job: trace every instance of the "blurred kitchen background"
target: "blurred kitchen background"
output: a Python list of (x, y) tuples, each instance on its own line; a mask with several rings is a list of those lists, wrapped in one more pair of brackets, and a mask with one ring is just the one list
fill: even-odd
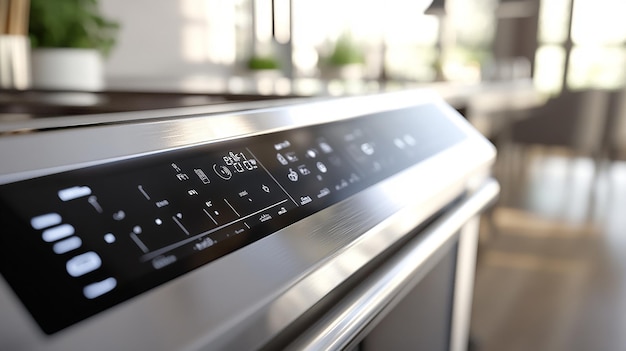
[[(52, 117), (256, 100), (331, 97), (414, 88), (434, 89), (498, 147), (499, 155), (493, 172), (502, 185), (502, 196), (482, 220), (472, 319), (470, 350), (626, 350), (626, 68), (626, 0), (269, 0), (99, 0), (0, 0), (0, 135), (55, 126)], [(78, 46), (88, 62), (50, 67), (43, 57), (50, 54), (49, 46)]]

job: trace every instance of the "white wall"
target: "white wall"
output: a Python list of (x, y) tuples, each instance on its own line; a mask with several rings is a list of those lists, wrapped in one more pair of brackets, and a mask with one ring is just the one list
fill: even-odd
[(188, 53), (191, 44), (194, 48), (201, 47), (210, 41), (209, 27), (207, 23), (192, 20), (191, 24), (206, 30), (194, 31), (196, 35), (193, 44), (189, 42), (189, 35), (186, 39), (182, 36), (190, 26), (189, 12), (202, 10), (203, 2), (198, 0), (102, 0), (100, 4), (102, 10), (106, 15), (119, 22), (121, 26), (118, 36), (117, 43), (107, 60), (105, 68), (108, 79), (136, 79), (140, 80), (177, 78), (198, 74), (216, 76), (229, 74), (229, 70), (226, 65), (218, 65), (205, 60), (190, 59)]

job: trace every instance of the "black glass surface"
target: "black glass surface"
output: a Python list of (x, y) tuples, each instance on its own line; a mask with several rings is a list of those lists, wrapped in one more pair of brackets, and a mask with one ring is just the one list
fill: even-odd
[(462, 140), (466, 136), (433, 106), (421, 106), (325, 124), (165, 152), (51, 175), (0, 186), (0, 224), (3, 229), (0, 235), (0, 272), (45, 332), (51, 334), (245, 246), (346, 198)]

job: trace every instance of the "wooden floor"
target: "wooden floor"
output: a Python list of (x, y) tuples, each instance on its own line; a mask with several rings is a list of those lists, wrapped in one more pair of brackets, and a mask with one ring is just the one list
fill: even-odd
[(590, 159), (535, 152), (517, 163), (522, 167), (499, 169), (503, 191), (502, 198), (489, 215), (483, 220), (477, 267), (471, 327), (472, 348), (478, 351), (559, 350), (626, 350), (626, 162), (601, 163), (596, 166)]

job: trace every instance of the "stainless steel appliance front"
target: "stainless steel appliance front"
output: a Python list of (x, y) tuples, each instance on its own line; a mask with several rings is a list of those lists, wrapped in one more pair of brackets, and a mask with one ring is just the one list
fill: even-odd
[[(198, 108), (161, 112), (128, 113), (129, 120), (106, 123), (103, 116), (83, 118), (77, 127), (65, 124), (25, 133), (12, 133), (0, 138), (1, 184), (5, 187), (35, 179), (125, 162), (130, 164), (166, 153), (184, 151), (294, 130), (306, 130), (330, 123), (357, 121), (364, 116), (392, 113), (407, 108), (428, 106), (436, 120), (446, 120), (448, 130), (429, 135), (427, 125), (423, 126), (424, 140), (415, 140), (417, 146), (444, 137), (446, 133), (462, 133), (464, 137), (427, 157), (272, 233), (167, 281), (48, 335), (44, 333), (6, 279), (0, 280), (0, 348), (13, 350), (122, 349), (255, 349), (274, 344), (282, 338), (293, 339), (295, 348), (344, 348), (354, 343), (363, 332), (417, 280), (427, 272), (438, 252), (455, 242), (459, 242), (459, 253), (471, 252), (458, 259), (466, 268), (456, 270), (460, 283), (456, 286), (451, 338), (462, 341), (467, 324), (467, 280), (467, 265), (473, 266), (471, 251), (475, 231), (463, 236), (463, 229), (480, 211), (498, 193), (497, 184), (488, 181), (489, 168), (495, 157), (495, 149), (459, 115), (436, 96), (426, 91), (408, 91), (369, 96), (295, 103), (237, 112), (205, 114)], [(327, 322), (305, 321), (322, 302), (334, 299), (342, 301), (323, 314), (331, 319)], [(435, 215), (441, 216), (431, 229), (416, 230)], [(303, 323), (308, 325), (297, 340), (292, 334), (294, 326)], [(43, 297), (46, 293), (35, 279), (29, 282)], [(345, 286), (355, 286), (344, 296), (333, 296)], [(408, 250), (399, 256), (394, 254), (401, 243)], [(374, 281), (359, 274), (373, 269)], [(38, 264), (47, 264), (34, 256), (29, 259)], [(2, 237), (22, 234), (3, 231)], [(362, 144), (364, 154), (374, 152)], [(461, 341), (452, 341), (451, 347), (457, 347)], [(356, 312), (366, 318), (354, 318)], [(27, 257), (32, 252), (18, 252)]]

